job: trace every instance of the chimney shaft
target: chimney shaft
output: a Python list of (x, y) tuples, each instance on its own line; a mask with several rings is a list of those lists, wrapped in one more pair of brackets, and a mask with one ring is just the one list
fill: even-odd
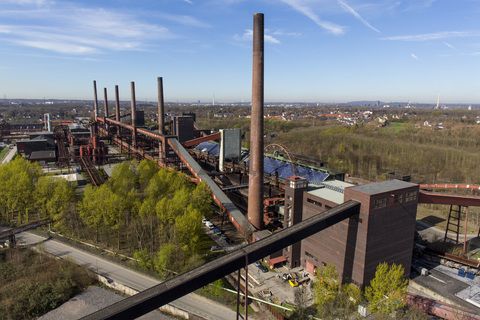
[(258, 229), (263, 229), (263, 193), (264, 171), (264, 129), (263, 125), (264, 89), (264, 16), (261, 12), (254, 15), (253, 38), (253, 61), (252, 84), (252, 103), (250, 133), (250, 151), (249, 174), (248, 207), (248, 219), (253, 226)]
[(164, 103), (163, 84), (163, 80), (162, 76), (157, 78), (158, 86), (158, 119), (159, 133), (161, 134), (165, 134), (165, 123), (164, 116), (165, 112)]
[(96, 122), (96, 120), (98, 116), (98, 105), (97, 88), (96, 82), (94, 79), (93, 83), (94, 95), (94, 103), (93, 101), (94, 107), (94, 119)]
[(104, 105), (105, 111), (104, 109), (105, 117), (106, 118), (108, 118), (109, 114), (108, 98), (107, 93), (107, 88), (104, 88)]
[(135, 82), (132, 81), (131, 84), (131, 119), (133, 128), (132, 137), (132, 144), (135, 148), (137, 146), (136, 125), (136, 107), (135, 88)]
[(120, 121), (120, 107), (119, 90), (119, 86), (117, 85), (115, 85), (115, 119), (116, 121)]

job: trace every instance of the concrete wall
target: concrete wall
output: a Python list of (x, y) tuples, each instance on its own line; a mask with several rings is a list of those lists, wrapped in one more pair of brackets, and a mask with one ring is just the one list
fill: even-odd
[[(140, 292), (136, 290), (122, 284), (116, 282), (101, 275), (97, 274), (98, 280), (106, 286), (114, 290), (122, 293), (126, 295), (131, 296)], [(160, 311), (183, 319), (195, 319), (198, 317), (191, 317), (189, 313), (173, 306), (169, 304), (166, 305), (159, 308)]]

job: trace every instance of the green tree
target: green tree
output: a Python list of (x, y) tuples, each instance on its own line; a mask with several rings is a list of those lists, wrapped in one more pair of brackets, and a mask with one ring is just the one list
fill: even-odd
[(177, 261), (179, 261), (175, 259), (178, 257), (179, 253), (176, 245), (172, 243), (168, 243), (163, 245), (157, 253), (154, 260), (154, 265), (155, 269), (160, 276), (164, 277), (170, 274), (170, 270), (174, 268), (171, 268), (176, 266), (172, 265)]
[(200, 240), (200, 235), (202, 231), (202, 224), (201, 222), (202, 216), (199, 211), (191, 206), (189, 206), (185, 214), (177, 216), (175, 220), (174, 228), (177, 241), (180, 245), (183, 251), (191, 253), (197, 253)]
[(143, 250), (136, 250), (133, 255), (133, 258), (137, 260), (137, 264), (143, 269), (148, 270), (152, 270), (154, 266), (154, 264), (152, 260), (152, 258), (146, 249), (141, 249)]
[(408, 282), (404, 275), (404, 269), (402, 265), (382, 263), (377, 266), (375, 276), (365, 291), (365, 295), (369, 303), (369, 310), (373, 313), (378, 313), (388, 315), (397, 310), (403, 308), (406, 304), (406, 297)]
[(57, 178), (53, 182), (52, 189), (52, 193), (49, 198), (46, 206), (48, 215), (54, 222), (54, 226), (58, 228), (62, 228), (65, 224), (64, 217), (65, 219), (66, 215), (71, 208), (74, 201), (74, 190), (70, 184), (66, 180)]
[(212, 214), (212, 201), (211, 192), (207, 185), (203, 181), (197, 185), (191, 194), (191, 204), (199, 211), (202, 216), (209, 218)]
[(103, 222), (103, 209), (102, 211), (103, 201), (100, 195), (99, 188), (88, 184), (86, 188), (85, 188), (82, 200), (79, 204), (79, 213), (82, 220), (88, 227), (94, 228), (95, 232), (95, 241), (98, 242), (99, 229)]
[(341, 288), (341, 297), (339, 301), (343, 309), (344, 309), (348, 312), (354, 312), (357, 307), (361, 301), (362, 299), (362, 292), (360, 288), (356, 285), (352, 283), (347, 283), (349, 284), (344, 284)]
[(314, 287), (315, 302), (320, 310), (325, 306), (335, 301), (338, 296), (340, 285), (339, 278), (338, 274), (334, 265), (328, 264), (317, 271), (317, 281)]
[(154, 161), (143, 159), (138, 165), (137, 170), (138, 178), (141, 190), (143, 190), (148, 186), (149, 182), (152, 178), (158, 171), (159, 170), (157, 165)]
[(42, 175), (41, 168), (37, 163), (32, 163), (20, 157), (18, 157), (9, 163), (0, 166), (0, 205), (3, 209), (3, 218), (9, 221), (13, 219), (15, 213), (17, 213), (17, 220), (19, 224), (29, 221), (29, 214), (35, 207), (34, 194), (35, 186), (39, 177)]

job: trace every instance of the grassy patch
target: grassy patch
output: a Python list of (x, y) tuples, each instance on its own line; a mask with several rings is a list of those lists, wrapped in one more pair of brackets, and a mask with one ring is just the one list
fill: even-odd
[(80, 292), (94, 282), (86, 270), (68, 261), (60, 261), (27, 249), (9, 249), (0, 251), (0, 319), (34, 319), (56, 308)]
[(5, 148), (1, 148), (0, 153), (0, 161), (2, 161), (5, 157), (9, 151), (9, 148), (7, 147), (3, 147)]

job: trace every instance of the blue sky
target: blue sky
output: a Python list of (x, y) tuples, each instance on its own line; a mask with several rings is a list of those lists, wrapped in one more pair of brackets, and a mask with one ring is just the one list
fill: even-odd
[(121, 97), (128, 100), (128, 82), (137, 81), (137, 99), (155, 100), (156, 76), (164, 76), (166, 101), (211, 101), (214, 94), (217, 101), (249, 101), (251, 93), (251, 33), (253, 12), (265, 12), (266, 41), (265, 96), (267, 101), (297, 101), (334, 102), (366, 99), (370, 100), (426, 102), (435, 103), (439, 94), (443, 102), (480, 103), (480, 0), (185, 0), (104, 0), (100, 1), (22, 0), (0, 0), (0, 98), (91, 98), (91, 80), (96, 79), (100, 87), (109, 87), (112, 94), (114, 84), (120, 85)]

